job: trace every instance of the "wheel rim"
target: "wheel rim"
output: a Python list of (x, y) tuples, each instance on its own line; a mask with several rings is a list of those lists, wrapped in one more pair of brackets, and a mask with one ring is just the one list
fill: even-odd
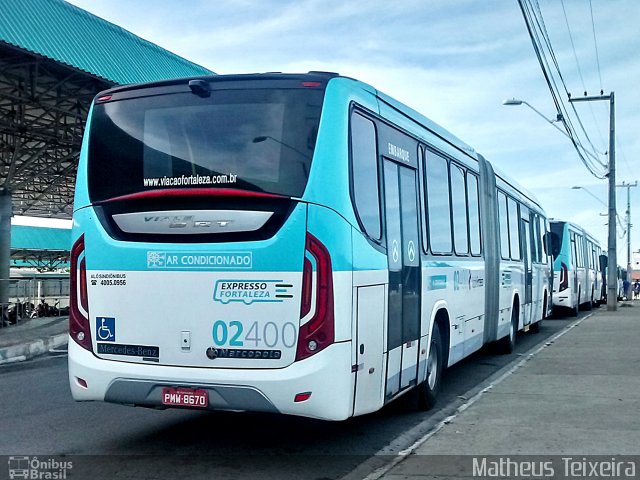
[(435, 344), (432, 344), (431, 347), (428, 360), (428, 376), (427, 381), (430, 389), (433, 390), (435, 386), (437, 380), (438, 370), (438, 357)]

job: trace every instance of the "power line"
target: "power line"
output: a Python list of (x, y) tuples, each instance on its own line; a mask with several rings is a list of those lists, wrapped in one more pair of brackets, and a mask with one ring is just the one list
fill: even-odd
[(595, 26), (593, 13), (592, 0), (589, 0), (590, 11), (592, 28), (594, 44), (596, 57), (597, 69), (599, 78), (600, 88), (601, 92), (603, 92), (602, 80), (600, 64), (599, 59), (598, 46), (596, 36)]
[[(563, 14), (575, 60), (577, 69), (585, 95), (587, 94), (587, 90), (577, 54), (573, 37), (565, 7), (564, 0), (561, 0), (561, 3)], [(598, 150), (592, 142), (584, 127), (580, 118), (575, 108), (575, 105), (571, 104), (575, 113), (582, 130), (593, 150), (603, 155), (605, 154), (602, 149)], [(588, 105), (594, 123), (599, 127), (599, 125), (594, 112), (592, 104)], [(598, 127), (596, 130), (603, 145), (605, 143)], [(602, 83), (600, 80), (601, 89), (602, 91)], [(593, 15), (592, 20), (593, 22)], [(595, 36), (595, 29), (594, 34)]]
[[(601, 71), (599, 58), (598, 45), (596, 34), (594, 17), (593, 12), (592, 0), (589, 0), (590, 14), (592, 29), (594, 46), (596, 61), (600, 90), (601, 94), (604, 92), (603, 87)], [(600, 125), (595, 115), (592, 110), (592, 112), (595, 122), (598, 127), (596, 131), (602, 145), (606, 145), (606, 142), (603, 137), (601, 132)]]
[(587, 91), (582, 73), (578, 59), (573, 38), (569, 24), (567, 15), (564, 3), (564, 0), (561, 0), (561, 4), (565, 22), (569, 36), (578, 72), (578, 73), (586, 96)]
[(590, 139), (574, 106), (572, 106), (574, 114), (578, 121), (585, 136), (594, 152), (589, 151), (582, 143), (576, 133), (570, 117), (564, 105), (560, 100), (560, 90), (553, 74), (545, 49), (548, 51), (559, 79), (567, 96), (571, 97), (569, 93), (552, 46), (538, 1), (534, 0), (535, 8), (530, 0), (518, 0), (519, 5), (535, 52), (542, 70), (545, 79), (558, 113), (558, 120), (561, 121), (580, 159), (590, 173), (597, 178), (604, 179), (606, 175), (606, 164), (597, 157), (597, 152)]
[(619, 140), (620, 135), (618, 134), (616, 137), (616, 151), (621, 154), (624, 163), (630, 176), (633, 176), (635, 173), (632, 169), (628, 161), (627, 160), (624, 150), (620, 147), (620, 143), (621, 139)]
[[(563, 14), (574, 56), (578, 73), (583, 87), (584, 94), (586, 95), (587, 91), (575, 46), (564, 3), (564, 0), (561, 0)], [(591, 140), (576, 109), (575, 105), (571, 104), (574, 114), (585, 137), (593, 151), (601, 155), (605, 155), (605, 152), (597, 149)], [(565, 82), (560, 72), (558, 63), (555, 63), (556, 67), (567, 95), (570, 96)], [(589, 104), (590, 112), (595, 124), (598, 125), (593, 109), (593, 105)], [(606, 168), (606, 163), (596, 160), (601, 166)], [(550, 39), (548, 43), (548, 48), (552, 50)], [(538, 6), (539, 15), (542, 17), (542, 13)], [(596, 129), (599, 135), (600, 135), (600, 130)], [(602, 144), (604, 142), (601, 136)]]

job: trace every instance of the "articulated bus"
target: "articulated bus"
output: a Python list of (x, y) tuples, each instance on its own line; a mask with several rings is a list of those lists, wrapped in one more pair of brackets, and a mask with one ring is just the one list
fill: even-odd
[(603, 252), (597, 240), (578, 225), (569, 222), (551, 219), (550, 224), (551, 231), (558, 246), (558, 251), (554, 258), (553, 305), (554, 309), (561, 309), (568, 310), (572, 316), (576, 316), (581, 308), (589, 310), (594, 306), (598, 306), (606, 301), (606, 261), (603, 257)]
[(260, 74), (201, 77), (114, 88), (96, 96), (89, 115), (79, 163), (74, 207), (69, 360), (70, 385), (74, 398), (157, 408), (171, 407), (276, 412), (337, 421), (372, 412), (409, 391), (424, 409), (433, 406), (444, 370), (490, 342), (510, 353), (520, 330), (536, 330), (551, 306), (552, 265), (544, 242), (549, 224), (539, 203), (468, 146), (425, 117), (362, 82), (330, 73), (310, 72), (306, 74)]

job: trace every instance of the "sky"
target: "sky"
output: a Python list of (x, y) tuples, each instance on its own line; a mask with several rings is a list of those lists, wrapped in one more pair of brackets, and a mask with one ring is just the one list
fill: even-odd
[[(567, 137), (525, 105), (504, 107), (503, 100), (515, 97), (526, 101), (548, 119), (555, 119), (557, 112), (537, 59), (517, 0), (350, 0), (192, 0), (185, 2), (165, 0), (71, 0), (70, 2), (219, 74), (277, 71), (286, 72), (331, 71), (362, 80), (426, 115), (483, 154), (494, 166), (535, 194), (550, 217), (577, 222), (599, 239), (604, 248), (607, 244), (606, 209), (608, 181), (594, 177), (585, 167)], [(536, 0), (567, 88), (573, 97), (615, 92), (615, 110), (617, 183), (639, 181), (640, 119), (640, 61), (640, 3), (636, 0)], [(601, 161), (608, 162), (609, 102), (573, 103)], [(627, 188), (617, 188), (617, 209), (621, 222), (626, 225)], [(640, 187), (631, 189), (631, 223), (640, 216)], [(626, 239), (618, 228), (618, 264), (626, 265)], [(632, 231), (632, 250), (640, 250), (640, 221)], [(560, 100), (572, 110), (564, 95)]]

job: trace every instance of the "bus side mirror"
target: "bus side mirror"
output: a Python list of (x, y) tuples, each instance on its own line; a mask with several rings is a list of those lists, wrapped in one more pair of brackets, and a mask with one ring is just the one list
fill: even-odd
[(607, 269), (608, 263), (608, 257), (605, 255), (600, 255), (599, 258), (600, 267), (600, 271), (604, 271)]
[(560, 246), (559, 237), (555, 233), (551, 232), (547, 232), (544, 236), (544, 242), (545, 252), (550, 255), (555, 259), (558, 255), (560, 251)]

